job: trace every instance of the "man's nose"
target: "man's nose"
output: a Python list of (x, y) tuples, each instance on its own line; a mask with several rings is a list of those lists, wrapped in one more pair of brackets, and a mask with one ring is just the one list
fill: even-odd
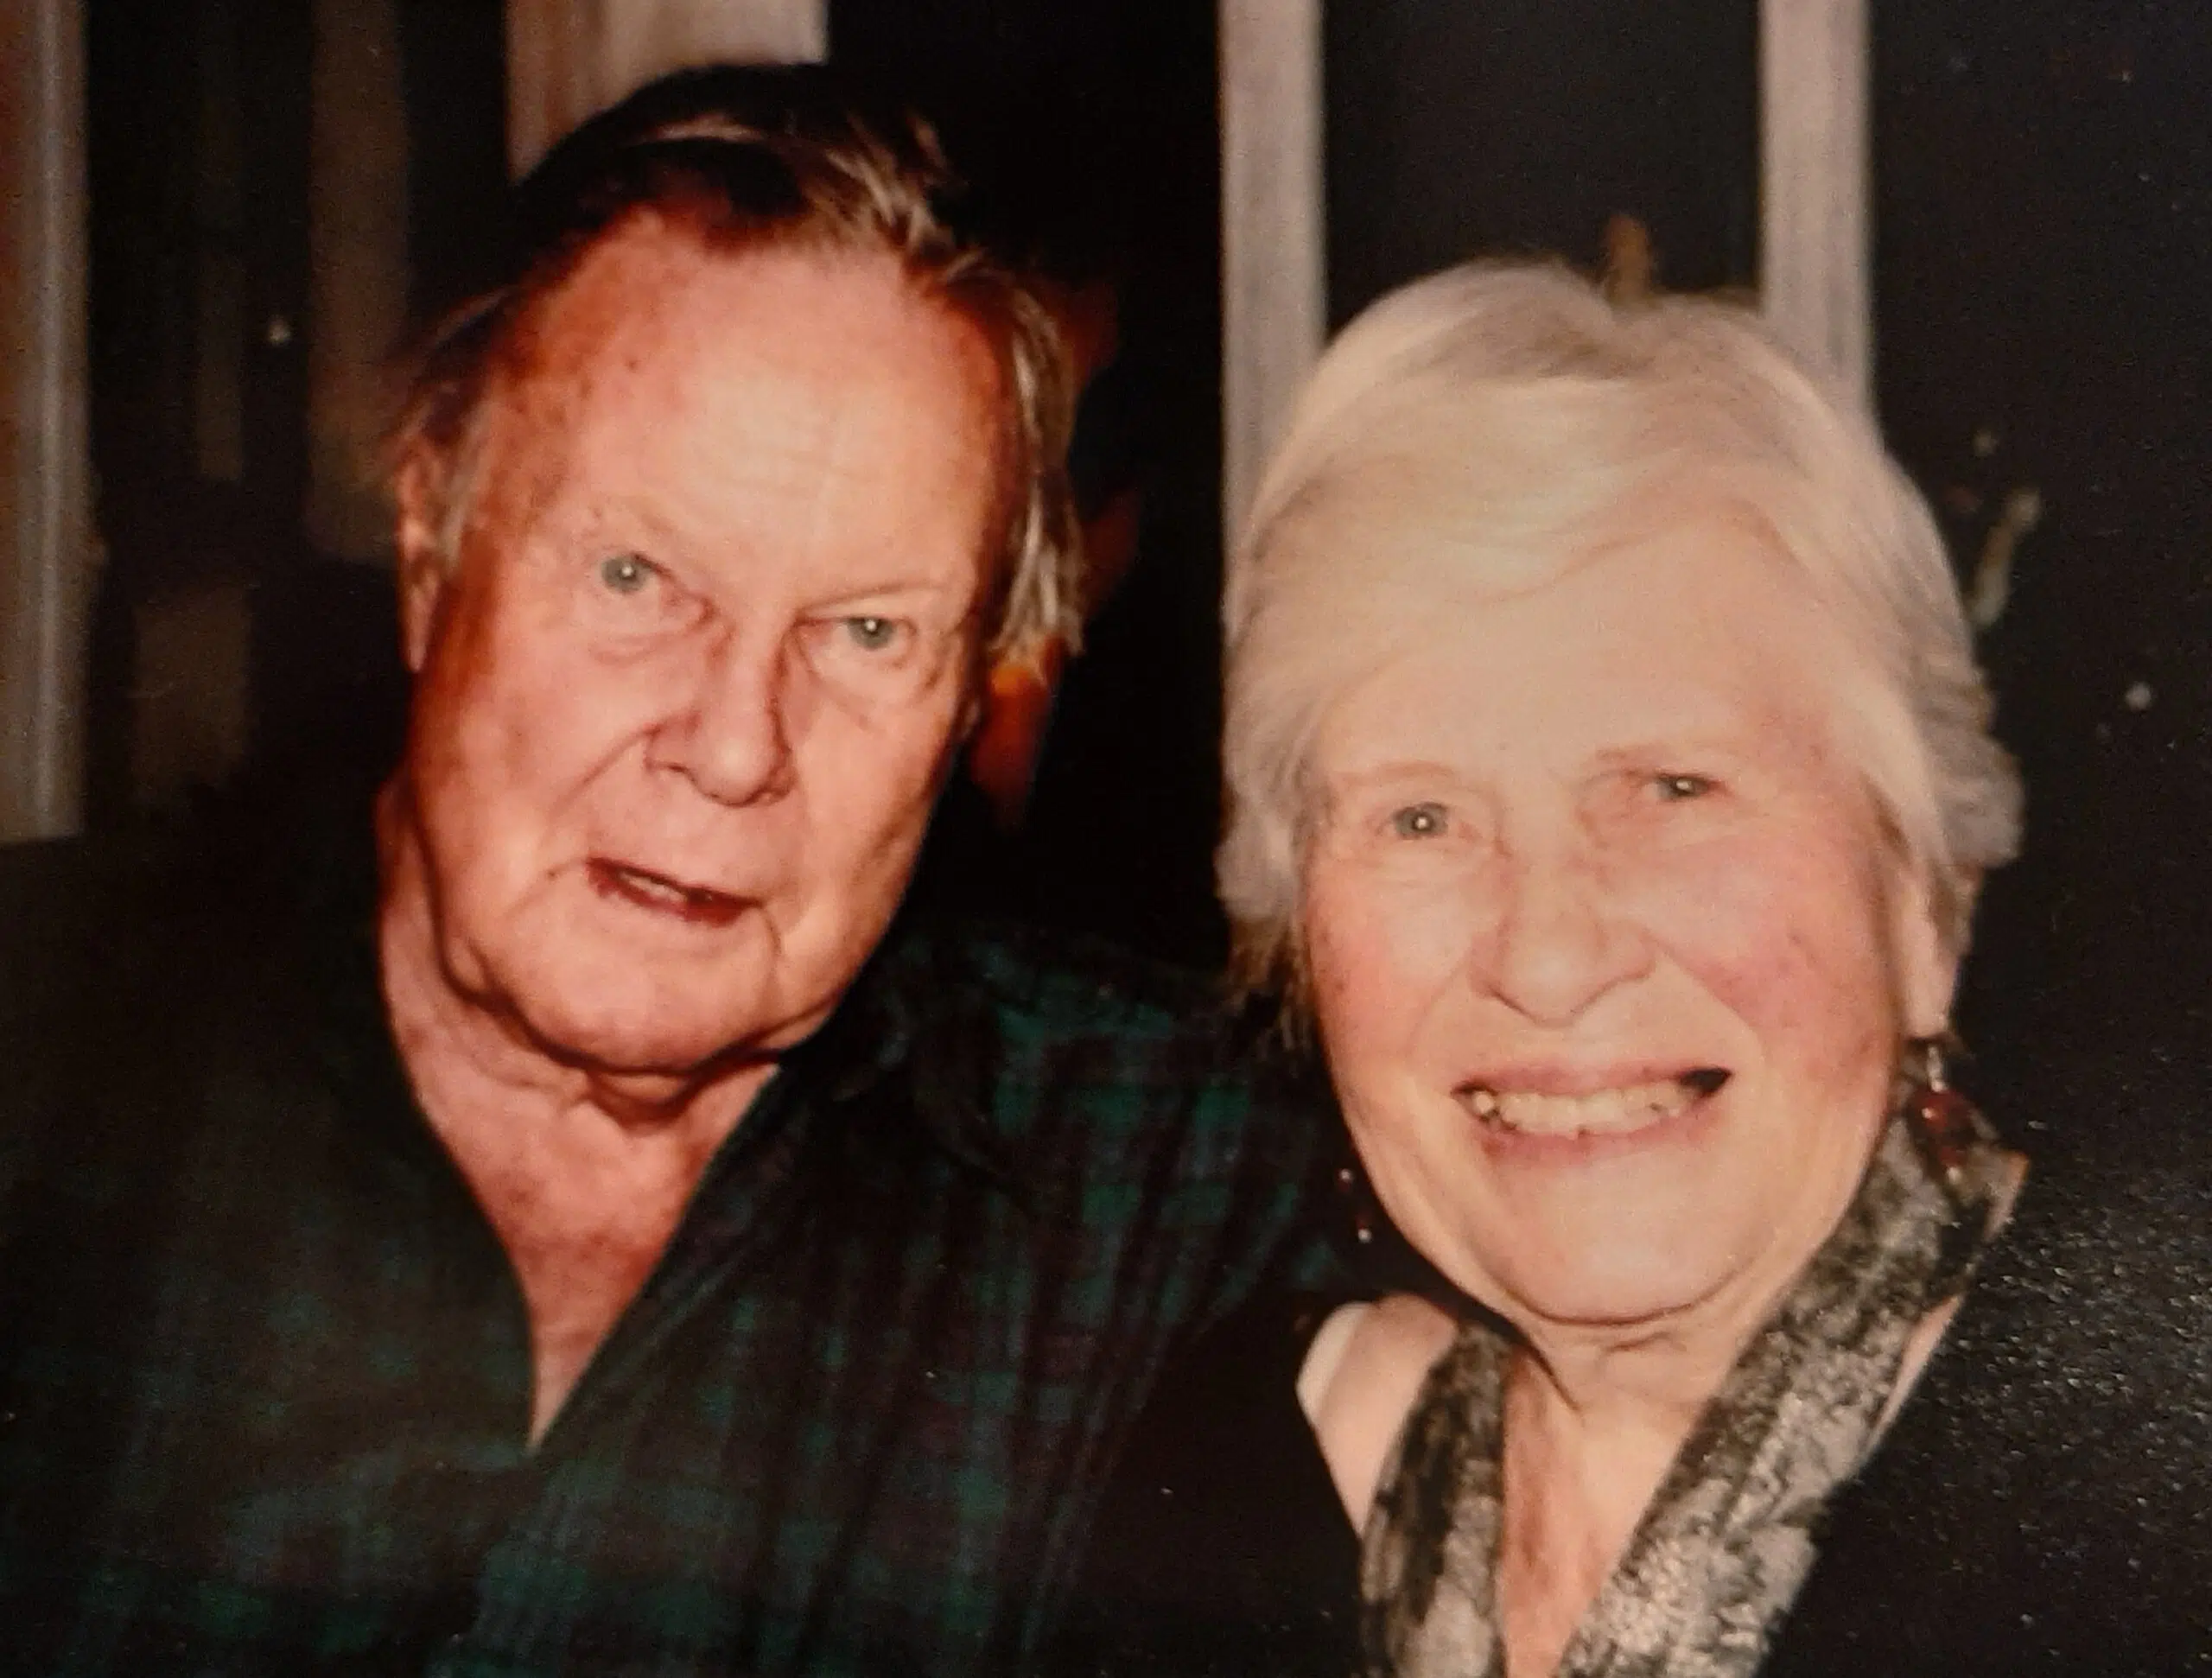
[(1484, 949), (1476, 953), (1477, 980), (1483, 987), (1535, 1023), (1548, 1027), (1567, 1027), (1611, 988), (1643, 976), (1651, 965), (1651, 948), (1643, 930), (1618, 907), (1596, 861), (1577, 849), (1503, 858), (1496, 918)]
[(681, 773), (710, 800), (734, 806), (773, 800), (790, 790), (794, 766), (789, 740), (791, 663), (781, 641), (753, 640), (733, 632), (724, 633), (702, 658), (690, 702), (659, 728), (652, 746), (655, 765)]

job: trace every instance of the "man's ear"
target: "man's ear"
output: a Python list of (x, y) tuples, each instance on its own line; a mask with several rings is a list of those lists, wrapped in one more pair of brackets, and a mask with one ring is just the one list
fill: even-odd
[(419, 673), (427, 658), (450, 575), (450, 559), (443, 550), (435, 491), (442, 476), (420, 445), (403, 457), (394, 475), (393, 490), (397, 510), (396, 540), (398, 602), (403, 655), (410, 671)]
[(1902, 1024), (1908, 1037), (1935, 1037), (1948, 1028), (1958, 971), (1958, 952), (1937, 917), (1933, 886), (1922, 867), (1900, 866), (1892, 893), (1891, 937)]

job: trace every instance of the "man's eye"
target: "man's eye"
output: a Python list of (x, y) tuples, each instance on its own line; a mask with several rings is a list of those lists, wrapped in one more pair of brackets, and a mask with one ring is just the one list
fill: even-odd
[(1715, 789), (1715, 782), (1702, 775), (1679, 773), (1663, 773), (1656, 777), (1653, 784), (1655, 791), (1662, 802), (1681, 802), (1705, 797)]
[(598, 580), (609, 592), (620, 595), (634, 595), (642, 592), (658, 574), (658, 569), (651, 562), (634, 553), (622, 553), (609, 556), (600, 561), (597, 569)]
[(1438, 836), (1447, 831), (1448, 816), (1443, 806), (1433, 802), (1423, 802), (1402, 807), (1392, 813), (1389, 825), (1395, 836), (1408, 839), (1419, 839)]
[(843, 623), (846, 633), (854, 645), (865, 651), (880, 651), (891, 647), (898, 640), (902, 626), (899, 620), (881, 616), (861, 615), (844, 619)]

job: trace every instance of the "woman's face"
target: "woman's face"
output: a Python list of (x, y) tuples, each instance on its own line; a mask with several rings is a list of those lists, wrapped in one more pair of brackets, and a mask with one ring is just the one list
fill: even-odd
[(1823, 1240), (1849, 1202), (1881, 1124), (1900, 1037), (1940, 1026), (1952, 978), (1919, 891), (1897, 862), (1862, 775), (1840, 747), (1843, 649), (1755, 527), (1714, 505), (1605, 548), (1530, 591), (1439, 607), (1432, 632), (1332, 708), (1315, 745), (1320, 817), (1306, 864), (1304, 928), (1321, 1031), (1351, 1128), (1382, 1199), (1407, 1236), (1460, 1287), (1520, 1325), (1630, 1328), (1714, 1317), (1749, 1330)]

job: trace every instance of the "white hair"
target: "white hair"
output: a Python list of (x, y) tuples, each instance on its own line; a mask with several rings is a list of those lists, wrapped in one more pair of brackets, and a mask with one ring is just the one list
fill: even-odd
[(1720, 499), (1755, 518), (1826, 613), (1866, 691), (1853, 694), (1847, 735), (1903, 858), (1923, 882), (1948, 957), (1961, 956), (1980, 879), (2017, 851), (2021, 792), (2014, 765), (1988, 732), (1991, 709), (1941, 537), (1918, 492), (1886, 454), (1869, 420), (1794, 362), (1744, 306), (1678, 296), (1616, 304), (1558, 265), (1477, 264), (1429, 276), (1382, 299), (1335, 340), (1302, 393), (1230, 561), (1226, 591), (1225, 835), (1217, 861), (1243, 978), (1254, 983), (1298, 978), (1300, 880), (1314, 803), (1307, 760), (1316, 726), (1334, 700), (1404, 650), (1455, 601), (1541, 582), (1588, 551), (1601, 521), (1663, 517), (1687, 495)]

